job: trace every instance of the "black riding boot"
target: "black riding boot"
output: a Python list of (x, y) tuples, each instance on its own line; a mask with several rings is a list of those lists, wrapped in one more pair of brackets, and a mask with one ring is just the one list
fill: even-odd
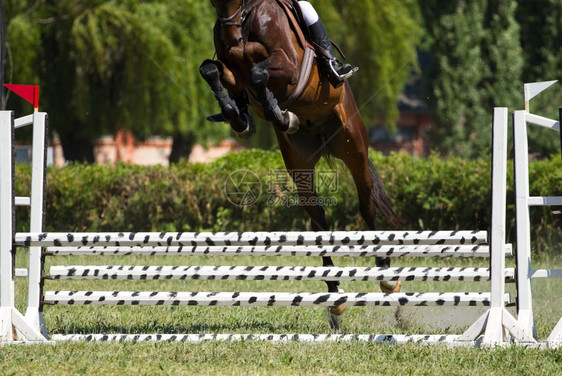
[(309, 26), (310, 36), (315, 47), (320, 47), (321, 51), (317, 51), (317, 57), (321, 70), (326, 74), (331, 85), (336, 88), (342, 85), (344, 81), (358, 70), (349, 64), (340, 62), (339, 60), (334, 57), (332, 45), (324, 25), (319, 18), (317, 22)]

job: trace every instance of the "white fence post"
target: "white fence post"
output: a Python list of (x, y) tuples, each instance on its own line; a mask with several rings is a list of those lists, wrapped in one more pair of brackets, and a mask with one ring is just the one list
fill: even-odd
[[(45, 175), (46, 165), (46, 134), (48, 117), (46, 112), (34, 112), (33, 117), (32, 166), (30, 207), (30, 231), (35, 232), (43, 232)], [(45, 337), (47, 337), (47, 330), (40, 304), (41, 298), (41, 276), (42, 274), (41, 247), (29, 247), (28, 295), (28, 304), (25, 316), (27, 321), (40, 330)]]
[(14, 167), (13, 160), (13, 152), (14, 114), (10, 111), (0, 111), (0, 231), (0, 343), (10, 343), (16, 341), (32, 341), (43, 342), (47, 340), (36, 327), (29, 324), (20, 312), (15, 308), (14, 297), (14, 272), (13, 267), (14, 257), (13, 253), (14, 219), (14, 208), (15, 200), (13, 186)]
[(528, 200), (529, 194), (528, 171), (528, 153), (527, 130), (525, 118), (526, 111), (515, 111), (513, 117), (514, 145), (515, 154), (514, 161), (515, 195), (517, 246), (516, 251), (517, 269), (517, 291), (518, 321), (525, 329), (527, 333), (535, 338), (537, 338), (532, 309), (532, 298), (530, 274), (531, 272), (531, 255), (529, 211)]
[[(557, 324), (548, 338), (548, 342), (551, 343), (558, 342), (562, 342), (562, 319), (561, 317)], [(560, 135), (561, 151), (561, 156), (562, 154), (562, 107), (559, 107), (559, 131)]]
[(12, 261), (13, 215), (14, 198), (12, 185), (13, 179), (13, 155), (14, 151), (12, 146), (14, 114), (10, 111), (0, 111), (0, 226), (0, 322), (1, 326), (0, 341), (11, 341), (13, 337), (12, 317), (12, 311), (14, 304), (13, 266)]
[(508, 108), (494, 108), (492, 138), (493, 137), (491, 179), (492, 188), (491, 203), (491, 217), (490, 240), (491, 263), (490, 272), (491, 296), (490, 309), (486, 312), (472, 325), (465, 332), (458, 340), (463, 341), (474, 341), (483, 333), (482, 344), (488, 346), (496, 345), (509, 341), (508, 334), (512, 334), (515, 340), (527, 343), (537, 343), (534, 339), (526, 334), (515, 318), (506, 310), (503, 298), (505, 291), (505, 258), (506, 196), (507, 143), (508, 125)]
[[(514, 163), (515, 179), (517, 246), (517, 261), (518, 321), (525, 329), (527, 333), (537, 337), (537, 333), (533, 315), (532, 302), (531, 279), (538, 278), (562, 278), (562, 269), (533, 269), (531, 264), (530, 211), (530, 206), (562, 206), (562, 196), (530, 196), (529, 185), (529, 178), (527, 124), (536, 125), (552, 130), (561, 132), (561, 120), (557, 121), (523, 111), (514, 111), (514, 150), (515, 156)], [(551, 344), (562, 342), (562, 317), (549, 336), (547, 343)], [(562, 109), (559, 109), (559, 117), (562, 118)]]
[(559, 130), (560, 138), (561, 154), (561, 158), (562, 156), (562, 107), (559, 107)]

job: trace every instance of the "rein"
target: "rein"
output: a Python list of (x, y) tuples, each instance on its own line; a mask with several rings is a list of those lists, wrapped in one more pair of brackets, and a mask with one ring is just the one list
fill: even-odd
[[(248, 17), (255, 7), (259, 5), (264, 0), (259, 0), (248, 6), (247, 1), (243, 0), (239, 8), (235, 12), (235, 13), (230, 16), (226, 17), (219, 17), (217, 13), (217, 18), (221, 26), (231, 26), (242, 27), (247, 17)], [(237, 22), (233, 21), (237, 16), (241, 16)]]

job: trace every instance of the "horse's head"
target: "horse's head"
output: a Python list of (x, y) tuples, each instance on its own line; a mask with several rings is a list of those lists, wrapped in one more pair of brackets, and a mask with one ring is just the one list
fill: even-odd
[(229, 22), (233, 22), (240, 14), (243, 10), (245, 1), (243, 0), (211, 0), (211, 3), (216, 10), (217, 15), (217, 19), (223, 24)]
[[(211, 3), (215, 9), (217, 14), (217, 25), (220, 25), (220, 37), (227, 48), (230, 48), (238, 45), (243, 41), (242, 28), (247, 18), (258, 4), (259, 4), (264, 0), (211, 0)], [(219, 28), (214, 30), (218, 33)]]

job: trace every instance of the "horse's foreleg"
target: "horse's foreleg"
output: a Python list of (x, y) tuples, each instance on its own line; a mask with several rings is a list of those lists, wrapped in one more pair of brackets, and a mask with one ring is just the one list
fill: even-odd
[(228, 122), (233, 130), (241, 137), (247, 137), (254, 133), (255, 131), (251, 117), (245, 112), (241, 112), (235, 101), (233, 101), (224, 89), (221, 80), (221, 76), (223, 73), (223, 68), (221, 62), (210, 60), (205, 60), (200, 67), (200, 73), (205, 80), (209, 85), (218, 102), (223, 116)]
[(272, 92), (267, 87), (270, 76), (268, 69), (264, 66), (267, 64), (260, 63), (253, 67), (251, 71), (251, 84), (255, 91), (259, 102), (262, 107), (265, 119), (272, 122), (279, 131), (290, 134), (296, 133), (299, 128), (299, 120), (296, 115), (289, 111), (282, 111), (279, 106), (277, 100)]

